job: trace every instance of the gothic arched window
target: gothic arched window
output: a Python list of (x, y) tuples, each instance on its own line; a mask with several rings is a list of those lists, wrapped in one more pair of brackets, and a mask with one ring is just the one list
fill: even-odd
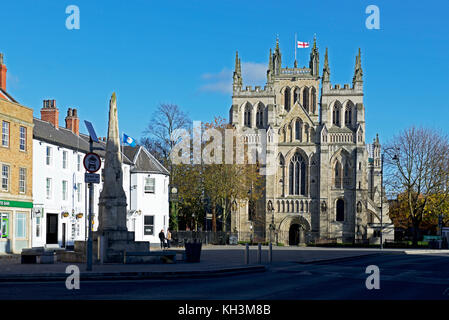
[(316, 91), (315, 87), (312, 87), (311, 100), (311, 109), (312, 113), (316, 113)]
[(263, 128), (264, 119), (263, 114), (264, 113), (263, 106), (260, 104), (259, 104), (257, 109), (256, 118), (256, 124), (257, 128)]
[(284, 93), (284, 102), (285, 110), (289, 111), (290, 109), (291, 101), (290, 101), (291, 99), (290, 94), (291, 96), (291, 91), (289, 87), (286, 87)]
[(252, 107), (250, 103), (247, 103), (245, 107), (244, 116), (244, 125), (248, 127), (251, 127), (251, 111)]
[(308, 87), (305, 87), (303, 91), (303, 106), (306, 111), (309, 111), (309, 91)]
[(350, 126), (352, 123), (352, 109), (350, 105), (348, 104), (347, 108), (346, 106), (345, 115), (345, 124), (346, 126)]
[(337, 161), (334, 168), (334, 178), (335, 184), (334, 184), (336, 188), (341, 188), (342, 176), (342, 170), (341, 165), (339, 161)]
[(300, 102), (300, 90), (299, 88), (295, 88), (294, 93), (294, 99), (293, 104), (297, 103), (295, 102)]
[(297, 119), (295, 125), (295, 139), (301, 141), (302, 141), (302, 123), (300, 119)]
[(340, 126), (340, 113), (341, 105), (339, 101), (336, 101), (333, 108), (333, 124), (339, 126)]
[(289, 193), (292, 195), (306, 195), (306, 163), (304, 159), (300, 153), (297, 151), (290, 161), (289, 170)]
[(281, 172), (280, 183), (281, 181), (281, 188), (282, 196), (286, 195), (285, 194), (284, 188), (285, 184), (285, 172), (284, 170), (285, 160), (282, 154), (280, 154), (279, 160), (279, 164)]

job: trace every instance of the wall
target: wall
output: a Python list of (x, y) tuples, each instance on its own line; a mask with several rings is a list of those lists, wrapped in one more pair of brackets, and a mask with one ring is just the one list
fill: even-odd
[[(135, 237), (136, 241), (148, 241), (151, 243), (159, 243), (158, 235), (161, 229), (167, 230), (169, 221), (168, 185), (169, 181), (168, 176), (162, 174), (132, 173), (131, 176), (131, 210), (140, 210), (142, 214), (134, 214), (132, 218), (128, 220), (129, 230), (135, 230)], [(144, 215), (154, 215), (154, 222), (153, 235), (144, 235)], [(144, 193), (144, 179), (149, 176), (155, 179), (155, 193)]]
[[(9, 235), (8, 239), (0, 239), (0, 252), (11, 252), (20, 253), (22, 247), (31, 245), (30, 228), (30, 222), (33, 190), (32, 185), (32, 179), (33, 169), (32, 165), (33, 149), (32, 139), (33, 125), (33, 113), (32, 109), (19, 105), (19, 104), (0, 99), (0, 131), (3, 121), (9, 122), (9, 144), (6, 148), (0, 144), (0, 163), (9, 165), (9, 187), (7, 191), (0, 190), (0, 200), (5, 201), (0, 204), (0, 212), (4, 212), (9, 214)], [(26, 213), (26, 231), (25, 236), (19, 239), (15, 239), (16, 217), (18, 213)], [(19, 168), (26, 168), (25, 192), (19, 192)], [(26, 146), (25, 151), (19, 150), (20, 140), (20, 126), (26, 127)], [(9, 201), (17, 201), (16, 204), (8, 204)]]

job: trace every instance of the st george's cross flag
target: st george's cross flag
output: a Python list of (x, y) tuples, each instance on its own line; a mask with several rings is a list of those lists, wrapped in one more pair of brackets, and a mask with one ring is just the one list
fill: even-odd
[(297, 47), (300, 48), (308, 48), (309, 46), (309, 42), (305, 42), (297, 41)]
[(135, 140), (131, 137), (125, 134), (123, 134), (123, 142), (132, 147), (135, 147), (136, 145), (136, 144)]

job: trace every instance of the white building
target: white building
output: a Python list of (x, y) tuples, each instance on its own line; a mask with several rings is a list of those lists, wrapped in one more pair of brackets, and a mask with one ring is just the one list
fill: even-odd
[[(33, 143), (33, 201), (34, 207), (32, 221), (32, 247), (70, 247), (74, 245), (74, 241), (81, 241), (86, 240), (87, 233), (88, 189), (84, 181), (84, 173), (83, 158), (89, 150), (89, 136), (79, 133), (79, 120), (76, 109), (68, 109), (65, 128), (58, 125), (58, 116), (59, 112), (53, 99), (51, 103), (44, 102), (44, 106), (41, 110), (41, 119), (34, 119)], [(123, 162), (123, 185), (128, 201), (128, 227), (130, 231), (135, 231), (135, 241), (145, 241), (158, 242), (156, 230), (165, 229), (168, 225), (168, 172), (144, 147), (124, 147)], [(95, 232), (98, 225), (98, 201), (103, 182), (94, 185), (93, 228)], [(98, 143), (94, 143), (94, 147), (105, 149), (105, 138)], [(104, 161), (104, 150), (95, 150), (100, 156)]]

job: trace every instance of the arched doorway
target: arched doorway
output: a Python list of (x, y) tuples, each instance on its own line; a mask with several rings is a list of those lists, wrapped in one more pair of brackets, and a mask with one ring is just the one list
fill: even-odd
[(300, 242), (300, 225), (298, 224), (293, 224), (290, 226), (289, 233), (289, 244), (290, 246), (294, 245), (298, 245)]
[(310, 223), (304, 217), (297, 215), (288, 215), (279, 223), (279, 227), (277, 227), (278, 236), (278, 241), (286, 245), (299, 245), (306, 244), (308, 237), (307, 235), (310, 230)]
[(336, 205), (336, 221), (344, 221), (344, 210), (345, 212), (344, 204), (344, 200), (342, 199), (338, 199)]

